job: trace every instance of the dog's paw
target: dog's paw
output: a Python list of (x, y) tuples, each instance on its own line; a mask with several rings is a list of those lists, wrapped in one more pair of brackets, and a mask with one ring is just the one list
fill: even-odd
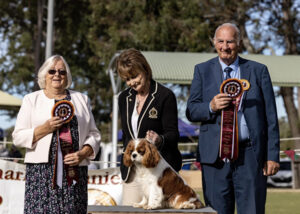
[(139, 203), (133, 203), (133, 205), (132, 206), (136, 208), (142, 208), (144, 206)]
[(146, 205), (142, 207), (144, 208), (143, 209), (147, 210), (151, 210), (154, 209), (152, 206)]
[(178, 208), (181, 209), (196, 209), (196, 205), (192, 203), (184, 203)]
[(204, 207), (204, 206), (201, 202), (200, 200), (196, 200), (194, 201), (187, 201), (179, 203), (174, 204), (172, 207), (176, 209), (198, 209)]
[(162, 206), (154, 205), (147, 205), (143, 206), (143, 209), (147, 210), (151, 210), (158, 209)]

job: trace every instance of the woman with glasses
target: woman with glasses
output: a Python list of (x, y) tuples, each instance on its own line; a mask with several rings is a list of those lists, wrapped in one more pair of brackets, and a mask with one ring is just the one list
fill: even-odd
[(17, 146), (26, 148), (25, 160), (26, 166), (25, 198), (24, 213), (87, 213), (87, 166), (90, 159), (94, 159), (99, 149), (100, 139), (100, 133), (96, 126), (91, 110), (88, 97), (81, 93), (74, 91), (68, 89), (72, 82), (72, 76), (68, 65), (62, 56), (56, 55), (47, 59), (38, 71), (38, 83), (41, 90), (29, 94), (24, 97), (17, 119), (13, 134), (13, 143)]

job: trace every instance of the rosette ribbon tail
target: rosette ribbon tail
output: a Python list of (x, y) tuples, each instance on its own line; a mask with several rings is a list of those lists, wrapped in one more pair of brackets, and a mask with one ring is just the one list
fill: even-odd
[(228, 79), (223, 82), (220, 88), (220, 92), (228, 94), (228, 96), (232, 98), (232, 100), (228, 107), (222, 110), (221, 115), (220, 143), (219, 156), (222, 160), (226, 160), (235, 161), (238, 157), (239, 150), (238, 139), (239, 139), (238, 134), (238, 125), (237, 114), (239, 107), (242, 95), (244, 91), (249, 89), (250, 85), (248, 81), (243, 79), (243, 80), (232, 78), (233, 79)]

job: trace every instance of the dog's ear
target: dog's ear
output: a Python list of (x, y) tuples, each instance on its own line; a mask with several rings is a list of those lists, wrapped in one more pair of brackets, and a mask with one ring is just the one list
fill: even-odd
[(156, 167), (160, 159), (160, 156), (158, 151), (155, 145), (152, 144), (145, 140), (145, 142), (143, 142), (145, 145), (145, 152), (142, 163), (146, 168), (152, 168)]
[(134, 164), (133, 163), (131, 159), (131, 155), (134, 150), (134, 142), (132, 141), (130, 141), (126, 148), (126, 149), (123, 155), (123, 163), (126, 167), (130, 167)]

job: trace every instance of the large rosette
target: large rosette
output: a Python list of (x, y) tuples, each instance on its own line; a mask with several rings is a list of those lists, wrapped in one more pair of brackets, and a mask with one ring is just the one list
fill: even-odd
[(73, 117), (75, 112), (73, 104), (69, 101), (65, 100), (60, 100), (62, 101), (57, 102), (52, 109), (52, 114), (53, 118), (55, 116), (61, 117), (59, 118), (63, 119), (64, 123), (69, 123)]
[(219, 155), (221, 159), (226, 158), (233, 161), (237, 159), (238, 155), (239, 146), (238, 145), (238, 125), (237, 114), (239, 107), (241, 98), (244, 91), (250, 89), (250, 83), (244, 79), (240, 80), (238, 79), (233, 78), (225, 80), (221, 85), (220, 90), (221, 93), (225, 93), (233, 99), (229, 106), (222, 110), (221, 117), (221, 122), (220, 145), (220, 153)]

